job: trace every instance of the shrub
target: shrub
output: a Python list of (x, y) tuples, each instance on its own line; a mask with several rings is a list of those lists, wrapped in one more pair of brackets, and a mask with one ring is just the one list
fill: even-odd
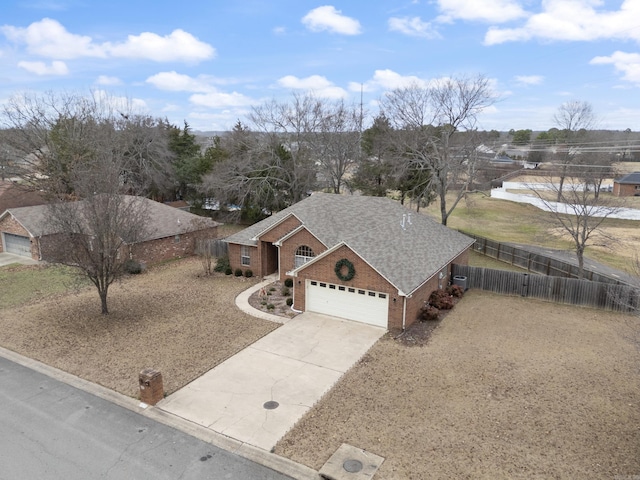
[(454, 308), (453, 299), (446, 291), (442, 290), (434, 290), (431, 294), (429, 298), (428, 303), (433, 306), (441, 310)]
[(227, 267), (225, 270), (225, 274), (227, 275), (231, 275), (233, 273), (233, 269), (232, 271), (231, 267)]
[(422, 321), (430, 321), (437, 320), (439, 315), (439, 309), (429, 304), (425, 304), (419, 311), (419, 319)]
[(289, 297), (286, 300), (286, 305), (288, 306), (292, 306), (293, 304), (293, 298)]
[(446, 292), (450, 295), (457, 298), (461, 298), (464, 294), (464, 290), (461, 286), (451, 284), (453, 285), (449, 285), (446, 289)]
[(242, 270), (239, 268), (237, 268), (234, 272), (234, 276), (239, 277), (241, 277), (243, 274)]
[(252, 270), (248, 269), (246, 271), (245, 269), (244, 276), (247, 278), (249, 278), (253, 276), (253, 274)]
[(217, 272), (225, 272), (229, 269), (230, 271), (230, 267), (229, 260), (228, 256), (217, 257), (215, 268), (214, 266), (214, 271)]
[(140, 274), (142, 271), (142, 264), (136, 260), (130, 259), (125, 262), (124, 267), (126, 273), (131, 274)]
[(277, 289), (274, 287), (270, 287), (269, 290), (269, 292), (273, 292)]
[(290, 290), (287, 286), (283, 287), (281, 291), (281, 295), (286, 297), (290, 295)]
[(268, 309), (266, 310), (274, 310), (275, 308), (275, 306), (273, 304), (269, 303), (266, 308)]
[(292, 288), (293, 286), (293, 279), (291, 278), (286, 278), (284, 282), (284, 285), (289, 288)]

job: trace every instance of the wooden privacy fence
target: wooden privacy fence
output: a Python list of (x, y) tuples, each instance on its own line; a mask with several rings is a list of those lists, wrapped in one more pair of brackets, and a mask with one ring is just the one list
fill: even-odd
[(228, 244), (221, 239), (207, 239), (205, 241), (209, 250), (211, 255), (216, 258), (223, 257), (228, 255)]
[(605, 283), (554, 276), (533, 275), (522, 273), (453, 264), (452, 269), (452, 275), (460, 277), (466, 277), (466, 287), (490, 291), (502, 294), (529, 297), (565, 304), (585, 306), (623, 312), (634, 311), (640, 307), (640, 290), (630, 285)]
[[(521, 248), (509, 245), (465, 232), (461, 232), (477, 241), (473, 245), (474, 251), (496, 259), (522, 268), (529, 271), (538, 273), (549, 276), (559, 277), (578, 278), (579, 274), (577, 266), (567, 262), (540, 254), (534, 253)], [(586, 266), (584, 269), (584, 278), (594, 282), (616, 284), (624, 284), (624, 282), (609, 276), (590, 270)]]

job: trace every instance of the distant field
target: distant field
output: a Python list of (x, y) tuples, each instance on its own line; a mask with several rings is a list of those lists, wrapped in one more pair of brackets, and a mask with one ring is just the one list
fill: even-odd
[[(462, 200), (448, 221), (448, 226), (498, 241), (538, 245), (561, 250), (574, 250), (571, 239), (550, 222), (549, 214), (531, 205), (490, 198), (488, 195), (480, 193), (469, 194), (466, 201)], [(603, 232), (610, 238), (599, 242), (600, 246), (588, 246), (586, 253), (587, 257), (623, 271), (628, 271), (634, 260), (640, 253), (640, 222), (627, 220), (605, 219)], [(437, 202), (421, 210), (439, 220), (439, 206)], [(454, 201), (452, 196), (448, 202)]]

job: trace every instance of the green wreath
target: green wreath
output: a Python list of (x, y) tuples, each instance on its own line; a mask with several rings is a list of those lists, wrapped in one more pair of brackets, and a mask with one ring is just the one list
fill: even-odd
[[(355, 275), (355, 269), (353, 265), (348, 259), (344, 258), (336, 262), (334, 270), (338, 278), (343, 281), (348, 281), (352, 280)], [(345, 266), (347, 270), (346, 274), (343, 274), (343, 269)]]

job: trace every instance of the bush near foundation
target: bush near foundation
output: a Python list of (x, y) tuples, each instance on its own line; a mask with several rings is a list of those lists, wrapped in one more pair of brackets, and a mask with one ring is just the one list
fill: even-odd
[(452, 309), (454, 305), (453, 297), (444, 290), (434, 290), (431, 294), (428, 301), (429, 304), (440, 310)]
[(419, 315), (419, 319), (422, 321), (432, 321), (437, 320), (440, 312), (439, 309), (429, 304), (425, 304), (420, 310)]
[(464, 290), (461, 286), (452, 284), (453, 285), (450, 285), (446, 288), (446, 292), (450, 295), (456, 298), (460, 298), (464, 295)]

